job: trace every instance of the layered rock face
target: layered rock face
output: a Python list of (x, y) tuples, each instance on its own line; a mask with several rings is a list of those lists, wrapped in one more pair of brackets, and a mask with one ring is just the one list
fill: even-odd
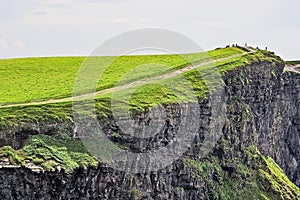
[[(223, 110), (214, 117), (215, 105), (211, 100), (200, 100), (198, 104), (188, 105), (186, 106), (197, 106), (200, 111), (198, 118), (199, 126), (191, 146), (182, 156), (172, 163), (158, 171), (133, 174), (111, 168), (104, 163), (100, 163), (98, 167), (81, 168), (72, 172), (56, 171), (34, 172), (24, 168), (0, 168), (0, 199), (227, 199), (232, 194), (232, 199), (239, 199), (239, 192), (247, 197), (251, 197), (259, 199), (273, 191), (271, 188), (254, 185), (261, 182), (271, 184), (256, 174), (264, 163), (263, 159), (259, 158), (252, 147), (257, 147), (260, 152), (273, 158), (296, 185), (300, 186), (300, 73), (284, 71), (284, 63), (257, 62), (228, 72), (223, 76), (224, 88), (217, 95), (218, 110)], [(140, 139), (134, 138), (122, 133), (114, 119), (100, 119), (105, 134), (113, 141), (134, 152), (142, 153), (167, 146), (175, 140), (178, 133), (180, 122), (180, 105), (170, 105), (165, 107), (166, 113), (165, 125), (161, 131), (151, 138)], [(13, 130), (2, 130), (3, 135), (10, 135), (11, 139), (1, 139), (1, 145), (9, 145), (19, 148), (22, 144), (22, 140), (17, 135), (27, 137), (29, 133), (55, 134), (60, 131), (67, 131), (71, 136), (75, 133), (72, 125), (47, 124), (38, 129), (35, 125), (26, 125), (26, 132), (21, 126)], [(202, 148), (208, 133), (220, 132), (213, 140), (215, 145), (204, 154)], [(297, 194), (288, 194), (284, 196), (278, 193), (269, 198), (298, 198)], [(145, 112), (137, 120), (144, 122), (150, 118)], [(254, 188), (266, 194), (245, 190)]]
[(282, 79), (282, 83), (280, 93), (280, 97), (276, 105), (274, 117), (274, 121), (272, 126), (271, 135), (280, 135), (279, 141), (274, 141), (274, 145), (275, 149), (272, 151), (267, 151), (276, 161), (284, 170), (290, 179), (299, 187), (300, 185), (300, 73), (287, 71), (283, 74)]
[[(252, 128), (245, 131), (241, 131), (242, 135), (248, 134), (257, 136), (257, 142), (259, 150), (264, 154), (272, 157), (282, 168), (288, 176), (296, 185), (300, 185), (299, 179), (300, 147), (300, 126), (299, 122), (300, 94), (300, 74), (292, 71), (283, 71), (283, 66), (277, 66), (276, 71), (271, 71), (267, 64), (261, 64), (248, 68), (244, 68), (231, 80), (227, 84), (232, 94), (228, 96), (239, 95), (243, 98), (239, 102), (243, 104), (249, 109), (251, 117), (247, 117), (248, 125), (253, 124)], [(240, 84), (242, 79), (238, 78), (244, 74), (249, 74), (244, 76), (252, 83), (242, 86)], [(251, 68), (251, 71), (246, 70)]]

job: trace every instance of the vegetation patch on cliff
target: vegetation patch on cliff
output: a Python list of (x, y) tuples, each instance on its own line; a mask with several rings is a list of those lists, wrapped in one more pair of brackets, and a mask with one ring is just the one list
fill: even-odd
[(30, 138), (28, 142), (23, 148), (26, 158), (30, 160), (35, 164), (45, 169), (51, 169), (55, 168), (59, 166), (67, 170), (71, 170), (79, 167), (80, 166), (96, 166), (98, 162), (95, 158), (90, 155), (84, 146), (79, 139), (72, 138), (66, 135), (60, 135), (55, 137), (51, 136), (43, 135), (35, 135)]
[(26, 160), (46, 170), (50, 170), (55, 169), (59, 167), (68, 171), (72, 170), (79, 167), (97, 166), (98, 162), (94, 157), (90, 155), (84, 146), (79, 139), (72, 138), (66, 135), (53, 136), (41, 135), (32, 135), (29, 139), (25, 145), (19, 150), (15, 150), (9, 146), (2, 147), (0, 150), (0, 158), (8, 158), (11, 165), (18, 166), (25, 166), (25, 162)]
[(300, 197), (300, 189), (290, 181), (280, 168), (272, 159), (261, 154), (256, 147), (250, 146), (245, 150), (246, 158), (240, 158), (240, 160), (221, 160), (217, 157), (211, 156), (206, 160), (196, 160), (188, 158), (184, 158), (183, 161), (186, 167), (193, 169), (195, 173), (193, 176), (203, 181), (204, 180), (209, 190), (207, 198), (220, 199), (259, 199), (263, 200), (268, 199), (296, 199)]
[(24, 166), (25, 164), (24, 159), (24, 155), (22, 151), (17, 151), (12, 148), (13, 147), (8, 146), (4, 146), (0, 148), (0, 159), (6, 159), (7, 157), (8, 161), (5, 163), (9, 165), (11, 165), (9, 164), (16, 166)]

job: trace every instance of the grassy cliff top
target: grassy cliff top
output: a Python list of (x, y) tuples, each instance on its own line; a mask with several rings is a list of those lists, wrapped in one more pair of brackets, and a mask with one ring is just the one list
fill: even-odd
[[(72, 97), (75, 81), (81, 66), (86, 66), (91, 60), (97, 63), (88, 74), (96, 74), (102, 70), (102, 76), (94, 88), (97, 92), (88, 97), (95, 98), (97, 114), (105, 117), (109, 111), (112, 94), (117, 101), (129, 100), (130, 109), (141, 111), (159, 104), (165, 104), (195, 101), (195, 98), (204, 98), (223, 84), (221, 76), (228, 71), (256, 62), (284, 63), (281, 59), (272, 53), (266, 51), (256, 50), (247, 51), (241, 48), (230, 47), (213, 50), (208, 52), (182, 55), (154, 55), (110, 57), (94, 57), (90, 58), (74, 57), (34, 58), (0, 60), (0, 76), (2, 83), (0, 90), (0, 126), (13, 126), (25, 123), (47, 121), (72, 121)], [(109, 63), (107, 68), (102, 67)]]

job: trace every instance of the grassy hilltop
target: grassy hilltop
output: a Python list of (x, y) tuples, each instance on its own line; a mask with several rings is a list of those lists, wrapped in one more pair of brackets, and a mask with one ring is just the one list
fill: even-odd
[[(86, 58), (84, 57), (52, 57), (47, 58), (36, 58), (14, 59), (0, 60), (0, 69), (2, 72), (0, 75), (0, 79), (2, 80), (0, 92), (0, 104), (14, 103), (19, 102), (28, 102), (59, 98), (72, 96), (74, 84), (78, 71)], [(196, 61), (203, 62), (212, 59), (223, 58), (229, 56), (243, 53), (242, 49), (234, 48), (227, 48), (225, 49), (215, 50), (207, 53), (203, 53), (186, 55), (188, 61), (184, 58), (179, 55), (166, 55), (132, 56), (110, 57), (99, 57), (97, 60), (100, 70), (102, 62), (103, 64), (108, 60), (113, 60), (113, 62), (107, 69), (99, 81), (97, 88), (99, 90), (110, 88), (125, 74), (136, 67), (139, 66), (150, 63), (158, 65), (164, 65), (174, 69), (179, 69), (184, 67), (187, 62), (190, 61)], [(138, 74), (134, 73), (132, 77), (128, 78), (127, 82), (134, 80), (143, 78), (168, 72), (166, 68), (160, 70), (159, 67), (152, 66), (152, 68), (144, 70), (143, 73)]]
[[(276, 56), (265, 51), (247, 52), (237, 47), (229, 47), (231, 48), (218, 49), (202, 53), (190, 54), (182, 56), (178, 55), (157, 55), (110, 57), (96, 57), (97, 66), (92, 70), (102, 70), (101, 62), (106, 63), (108, 59), (113, 61), (103, 73), (96, 87), (96, 91), (100, 92), (96, 97), (96, 105), (99, 112), (105, 115), (105, 112), (110, 109), (109, 104), (112, 92), (106, 92), (101, 95), (102, 90), (112, 88), (116, 86), (129, 84), (136, 81), (155, 77), (173, 72), (187, 67), (192, 64), (200, 67), (185, 72), (180, 75), (154, 81), (148, 84), (142, 84), (125, 89), (118, 92), (120, 99), (126, 99), (130, 95), (130, 108), (134, 110), (143, 110), (158, 104), (184, 102), (190, 101), (189, 96), (186, 91), (187, 88), (194, 91), (192, 95), (201, 98), (207, 96), (209, 92), (220, 86), (222, 83), (219, 76), (234, 68), (243, 66), (252, 62), (267, 61), (276, 62), (281, 60)], [(0, 91), (0, 125), (10, 125), (43, 120), (70, 120), (72, 114), (71, 110), (72, 98), (74, 86), (78, 71), (85, 59), (84, 57), (56, 57), (54, 58), (33, 58), (0, 60), (0, 78), (2, 81)], [(169, 88), (163, 87), (165, 85), (171, 85), (174, 90), (170, 91)], [(186, 80), (188, 86), (181, 83), (182, 79)], [(133, 96), (129, 93), (135, 90)]]

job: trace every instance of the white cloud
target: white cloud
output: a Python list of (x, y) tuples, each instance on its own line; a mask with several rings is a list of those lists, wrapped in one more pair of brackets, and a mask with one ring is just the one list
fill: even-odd
[(25, 50), (27, 49), (24, 43), (20, 41), (17, 40), (13, 42), (10, 47), (11, 49), (19, 51), (22, 50), (20, 51)]
[(0, 38), (0, 50), (7, 50), (9, 47), (8, 40), (5, 38)]
[(73, 0), (34, 0), (36, 3), (45, 4), (47, 5), (52, 4), (72, 4), (73, 2)]
[(6, 38), (0, 38), (0, 56), (1, 58), (12, 57), (19, 57), (23, 55), (28, 49), (24, 43), (18, 40), (12, 40), (14, 41), (9, 40)]
[(35, 12), (35, 15), (46, 15), (48, 13), (45, 11), (39, 11)]

